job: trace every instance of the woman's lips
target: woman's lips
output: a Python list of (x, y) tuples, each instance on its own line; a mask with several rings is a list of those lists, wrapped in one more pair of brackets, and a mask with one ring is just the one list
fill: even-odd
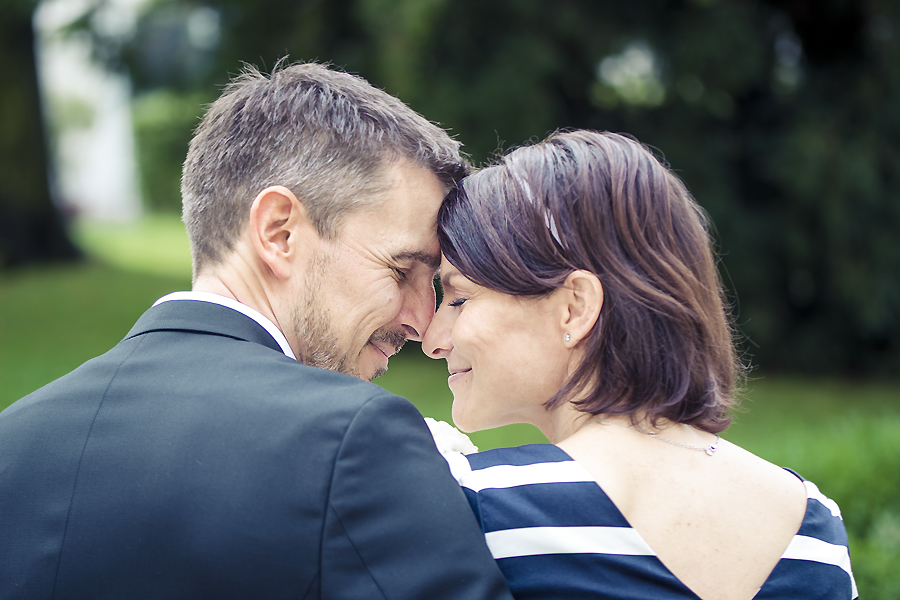
[(466, 369), (464, 370), (458, 370), (452, 371), (448, 378), (448, 385), (452, 385), (452, 384), (460, 379), (472, 370), (470, 369)]

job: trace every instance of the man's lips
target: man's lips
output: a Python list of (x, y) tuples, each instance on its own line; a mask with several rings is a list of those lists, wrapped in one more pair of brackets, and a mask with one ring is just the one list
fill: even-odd
[(367, 342), (381, 353), (385, 358), (389, 358), (398, 352), (403, 346), (407, 340), (407, 336), (403, 332), (395, 330), (381, 329), (372, 334)]
[(396, 353), (397, 349), (383, 344), (373, 343), (375, 342), (369, 342), (373, 347), (385, 356), (385, 358), (389, 358), (391, 356)]

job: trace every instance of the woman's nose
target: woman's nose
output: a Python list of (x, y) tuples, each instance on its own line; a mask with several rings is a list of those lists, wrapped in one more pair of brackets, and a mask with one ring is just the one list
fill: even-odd
[(452, 348), (451, 337), (451, 325), (448, 312), (444, 307), (440, 307), (435, 314), (422, 339), (422, 350), (428, 357), (436, 359), (446, 358)]

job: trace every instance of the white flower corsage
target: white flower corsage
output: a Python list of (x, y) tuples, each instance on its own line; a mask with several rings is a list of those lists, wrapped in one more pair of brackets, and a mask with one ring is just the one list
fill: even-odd
[(478, 448), (472, 443), (468, 436), (457, 429), (448, 423), (443, 421), (438, 421), (429, 417), (425, 417), (425, 421), (429, 428), (435, 441), (438, 450), (443, 454), (448, 453), (456, 453), (469, 454), (478, 452)]
[(447, 462), (454, 477), (461, 483), (462, 477), (471, 472), (471, 467), (464, 455), (479, 452), (477, 448), (466, 435), (445, 421), (437, 421), (429, 417), (425, 417), (425, 421), (431, 432), (438, 450)]

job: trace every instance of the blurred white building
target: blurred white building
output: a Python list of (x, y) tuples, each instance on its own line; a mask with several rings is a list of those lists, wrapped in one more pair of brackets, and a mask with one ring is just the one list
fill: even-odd
[[(45, 112), (49, 126), (55, 163), (56, 196), (64, 210), (89, 219), (124, 222), (135, 220), (142, 213), (130, 105), (131, 95), (129, 82), (126, 76), (109, 72), (92, 59), (90, 38), (85, 34), (61, 34), (63, 28), (84, 15), (89, 6), (89, 0), (43, 0), (35, 14), (39, 76)], [(144, 0), (115, 0), (92, 25), (107, 28), (107, 33), (126, 35), (133, 29), (137, 11)]]

